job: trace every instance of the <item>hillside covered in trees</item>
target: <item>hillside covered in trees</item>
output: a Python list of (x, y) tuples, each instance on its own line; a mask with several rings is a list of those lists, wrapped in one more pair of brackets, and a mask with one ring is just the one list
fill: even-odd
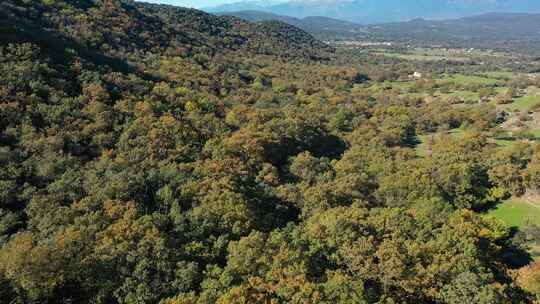
[[(335, 51), (299, 29), (276, 21), (250, 23), (231, 17), (218, 17), (194, 10), (138, 3), (128, 0), (7, 0), (0, 2), (0, 303), (158, 303), (162, 304), (267, 303), (532, 303), (540, 298), (540, 264), (520, 270), (532, 260), (519, 233), (480, 213), (508, 197), (540, 190), (540, 145), (526, 141), (502, 148), (490, 141), (491, 132), (505, 118), (490, 104), (455, 105), (451, 100), (423, 101), (415, 97), (398, 96), (394, 90), (372, 89), (400, 71), (412, 72), (415, 67), (401, 61), (376, 57), (369, 59)], [(428, 153), (417, 154), (418, 136), (460, 127), (467, 130), (461, 139), (445, 134), (431, 138)], [(435, 84), (422, 80), (416, 89), (429, 92)]]

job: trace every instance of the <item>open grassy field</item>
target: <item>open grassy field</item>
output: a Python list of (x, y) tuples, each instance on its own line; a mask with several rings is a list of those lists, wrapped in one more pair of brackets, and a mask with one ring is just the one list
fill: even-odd
[(402, 96), (404, 96), (408, 98), (414, 99), (415, 98), (426, 98), (424, 97), (429, 96), (429, 94), (423, 93), (405, 93), (407, 94), (402, 94)]
[(457, 61), (463, 62), (472, 60), (471, 58), (464, 56), (451, 56), (439, 54), (434, 54), (419, 52), (397, 53), (391, 52), (385, 51), (387, 52), (376, 52), (372, 54), (390, 57), (406, 60), (421, 61), (442, 61), (446, 60)]
[[(491, 138), (491, 140), (499, 146), (504, 147), (511, 146), (517, 143), (523, 141), (511, 135), (513, 134), (509, 133), (508, 133), (504, 136), (499, 137), (501, 138)], [(528, 132), (535, 137), (530, 139), (537, 141), (535, 142), (540, 142), (540, 129), (526, 129), (524, 130)]]
[(488, 72), (482, 73), (483, 78), (484, 77), (497, 79), (501, 79), (504, 80), (509, 79), (517, 75), (515, 74), (517, 73), (506, 71), (490, 71), (492, 72)]
[(485, 85), (490, 86), (501, 85), (504, 83), (499, 79), (486, 77), (475, 75), (474, 75), (452, 74), (454, 75), (449, 75), (443, 79), (447, 81), (452, 81), (456, 83), (456, 84), (465, 85), (475, 84), (476, 85)]
[(510, 227), (522, 228), (530, 223), (535, 223), (540, 225), (540, 204), (536, 205), (532, 203), (522, 201), (518, 199), (510, 199), (498, 205), (486, 215), (488, 215), (501, 220)]
[(426, 48), (418, 47), (416, 48), (410, 49), (404, 52), (396, 52), (392, 50), (384, 49), (375, 49), (373, 54), (375, 54), (408, 60), (427, 61), (439, 61), (443, 60), (460, 61), (469, 61), (473, 59), (486, 58), (492, 58), (504, 56), (505, 54), (486, 51), (474, 50), (460, 50), (454, 49), (454, 50), (431, 48)]
[(516, 99), (513, 103), (506, 105), (504, 105), (504, 109), (505, 108), (512, 111), (518, 110), (522, 112), (526, 112), (533, 106), (539, 103), (540, 103), (540, 96), (524, 96)]
[(507, 87), (498, 87), (494, 89), (496, 94), (504, 93), (508, 92), (509, 88)]
[(459, 98), (465, 101), (466, 102), (478, 102), (478, 101), (480, 98), (479, 94), (477, 92), (467, 91), (458, 91), (447, 94), (450, 96), (454, 96)]
[(495, 139), (493, 140), (498, 146), (503, 147), (508, 147), (513, 145), (517, 143), (518, 142), (517, 140), (507, 139)]
[(397, 89), (401, 91), (406, 91), (410, 89), (410, 88), (414, 86), (414, 82), (410, 81), (386, 81), (382, 83), (376, 83), (371, 87), (374, 88), (380, 88), (393, 89)]
[[(436, 136), (436, 133), (432, 134), (426, 134), (417, 136), (417, 144), (415, 148), (416, 154), (420, 157), (426, 157), (426, 145), (427, 139), (431, 136)], [(490, 138), (489, 140), (494, 143), (501, 147), (508, 147), (516, 144), (522, 140), (513, 138), (510, 136), (507, 138)], [(449, 134), (456, 138), (462, 137), (466, 130), (461, 128), (457, 128), (448, 131), (447, 134)], [(537, 141), (540, 141), (540, 129), (535, 130), (531, 130), (530, 133), (534, 135)]]
[(383, 56), (396, 58), (406, 60), (428, 61), (435, 61), (446, 60), (447, 58), (439, 56), (428, 56), (413, 54), (405, 54), (393, 53), (385, 52), (381, 52), (379, 53), (375, 53), (375, 54)]

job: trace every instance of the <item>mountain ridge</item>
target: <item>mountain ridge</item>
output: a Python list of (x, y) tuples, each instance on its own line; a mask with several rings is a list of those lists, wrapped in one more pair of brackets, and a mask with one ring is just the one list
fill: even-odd
[(404, 43), (409, 44), (432, 45), (438, 45), (450, 47), (474, 47), (492, 49), (503, 49), (522, 52), (524, 50), (536, 50), (540, 49), (540, 21), (540, 13), (509, 13), (491, 12), (483, 14), (453, 19), (433, 20), (418, 18), (404, 22), (394, 22), (371, 25), (362, 25), (336, 19), (324, 17), (312, 17), (298, 18), (257, 11), (240, 11), (242, 12), (219, 13), (221, 15), (231, 15), (252, 22), (275, 20), (291, 24), (302, 29), (317, 38), (324, 41), (355, 40)]
[(347, 21), (320, 16), (310, 16), (302, 18), (297, 18), (283, 15), (279, 15), (260, 11), (246, 11), (219, 13), (215, 15), (226, 16), (232, 16), (243, 19), (250, 22), (278, 21), (287, 23), (303, 30), (323, 40), (330, 39), (333, 37), (350, 38), (354, 37), (353, 33), (363, 26), (362, 25)]
[(540, 12), (540, 2), (531, 0), (490, 0), (468, 1), (434, 0), (401, 1), (395, 0), (304, 0), (295, 0), (281, 3), (264, 5), (258, 2), (238, 2), (204, 9), (209, 12), (218, 13), (251, 10), (258, 10), (280, 15), (285, 15), (300, 18), (311, 16), (321, 16), (344, 20), (357, 23), (369, 24), (412, 20), (416, 18), (437, 19), (445, 19), (466, 17), (494, 11), (507, 13), (528, 12)]
[[(9, 41), (41, 39), (32, 29), (26, 29), (27, 25), (46, 29), (41, 36), (48, 36), (52, 39), (69, 40), (87, 50), (117, 57), (122, 53), (137, 52), (166, 52), (172, 49), (181, 49), (187, 54), (207, 53), (211, 55), (223, 51), (245, 50), (256, 53), (261, 52), (268, 54), (272, 48), (264, 48), (261, 43), (271, 42), (275, 47), (273, 55), (288, 57), (301, 53), (310, 57), (327, 57), (328, 47), (300, 29), (275, 22), (250, 24), (237, 18), (216, 16), (200, 10), (125, 0), (110, 0), (107, 5), (118, 8), (115, 16), (107, 12), (107, 6), (99, 1), (86, 2), (71, 0), (62, 2), (63, 4), (20, 4), (16, 1), (7, 1), (0, 3), (1, 30), (0, 38)], [(100, 16), (96, 13), (86, 20), (59, 13), (67, 8), (80, 14), (88, 14), (89, 10), (100, 11)], [(127, 36), (128, 31), (146, 39), (139, 40)], [(68, 25), (78, 30), (66, 31)], [(287, 40), (287, 36), (295, 36), (293, 40)], [(90, 30), (85, 28), (90, 28), (96, 32), (89, 35)], [(98, 26), (107, 24), (115, 26)], [(45, 40), (43, 42), (55, 47)], [(287, 33), (274, 32), (281, 30)]]
[(435, 20), (417, 19), (406, 22), (399, 22), (382, 24), (364, 27), (372, 38), (402, 42), (415, 41), (447, 45), (462, 44), (471, 47), (481, 47), (487, 45), (491, 48), (505, 47), (514, 47), (519, 48), (525, 45), (536, 44), (540, 41), (540, 31), (536, 30), (540, 27), (540, 13), (509, 13), (491, 12), (486, 14), (447, 20)]

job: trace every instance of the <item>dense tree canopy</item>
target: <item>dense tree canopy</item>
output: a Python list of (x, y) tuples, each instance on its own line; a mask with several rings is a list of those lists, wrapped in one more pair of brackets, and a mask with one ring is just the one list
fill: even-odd
[[(534, 298), (517, 284), (510, 257), (516, 250), (511, 231), (499, 222), (476, 213), (502, 198), (540, 187), (540, 147), (528, 143), (502, 149), (493, 145), (486, 137), (498, 119), (494, 106), (454, 107), (449, 100), (427, 103), (362, 86), (374, 74), (377, 64), (334, 61), (331, 49), (302, 31), (277, 22), (249, 24), (238, 19), (211, 16), (198, 11), (117, 0), (7, 0), (0, 4), (0, 299), (8, 303), (372, 303), (528, 303)], [(461, 140), (444, 135), (432, 137), (428, 155), (419, 158), (413, 148), (416, 135), (462, 125), (468, 128)], [(538, 290), (538, 274), (526, 282)]]

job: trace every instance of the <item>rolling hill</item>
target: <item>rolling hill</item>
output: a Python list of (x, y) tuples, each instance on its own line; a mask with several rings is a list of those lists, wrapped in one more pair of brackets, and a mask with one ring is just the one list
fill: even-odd
[(490, 13), (477, 16), (446, 20), (431, 20), (417, 19), (406, 22), (390, 23), (364, 27), (366, 38), (404, 42), (415, 42), (453, 46), (457, 45), (471, 47), (508, 48), (524, 49), (532, 47), (540, 42), (540, 14), (524, 13)]
[(272, 20), (278, 20), (298, 27), (308, 32), (320, 40), (368, 40), (433, 45), (440, 45), (452, 47), (471, 47), (505, 49), (510, 49), (516, 51), (532, 51), (540, 48), (540, 13), (489, 13), (473, 16), (454, 19), (436, 20), (418, 19), (402, 22), (384, 23), (373, 25), (361, 25), (354, 23), (326, 17), (314, 17), (298, 18), (259, 11), (238, 11), (240, 12), (220, 13), (220, 15), (229, 15), (253, 22)]
[[(176, 49), (188, 55), (193, 55), (202, 53), (210, 55), (239, 50), (254, 54), (261, 53), (286, 57), (301, 57), (320, 58), (327, 57), (332, 50), (304, 31), (288, 24), (274, 21), (251, 23), (232, 17), (219, 17), (197, 10), (171, 6), (142, 3), (126, 0), (111, 0), (100, 6), (101, 1), (81, 1), (71, 0), (55, 4), (23, 3), (16, 1), (3, 1), (0, 5), (0, 38), (4, 42), (31, 42), (62, 52), (66, 45), (84, 53), (126, 59), (132, 54), (145, 52), (164, 53)], [(109, 8), (115, 12), (106, 12)]]
[(359, 24), (347, 21), (331, 18), (319, 16), (311, 16), (303, 18), (297, 18), (288, 16), (269, 13), (262, 11), (237, 11), (235, 12), (231, 12), (217, 13), (217, 15), (228, 16), (233, 16), (252, 22), (271, 21), (271, 20), (284, 22), (299, 28), (323, 40), (342, 39), (353, 38), (362, 26)]
[(540, 37), (540, 14), (513, 13), (489, 13), (476, 16), (457, 19), (443, 20), (433, 20), (417, 19), (406, 22), (390, 23), (371, 26), (366, 27), (370, 32), (388, 36), (394, 39), (432, 39), (436, 40), (445, 39), (463, 39), (468, 40), (492, 38), (493, 39), (534, 39)]

